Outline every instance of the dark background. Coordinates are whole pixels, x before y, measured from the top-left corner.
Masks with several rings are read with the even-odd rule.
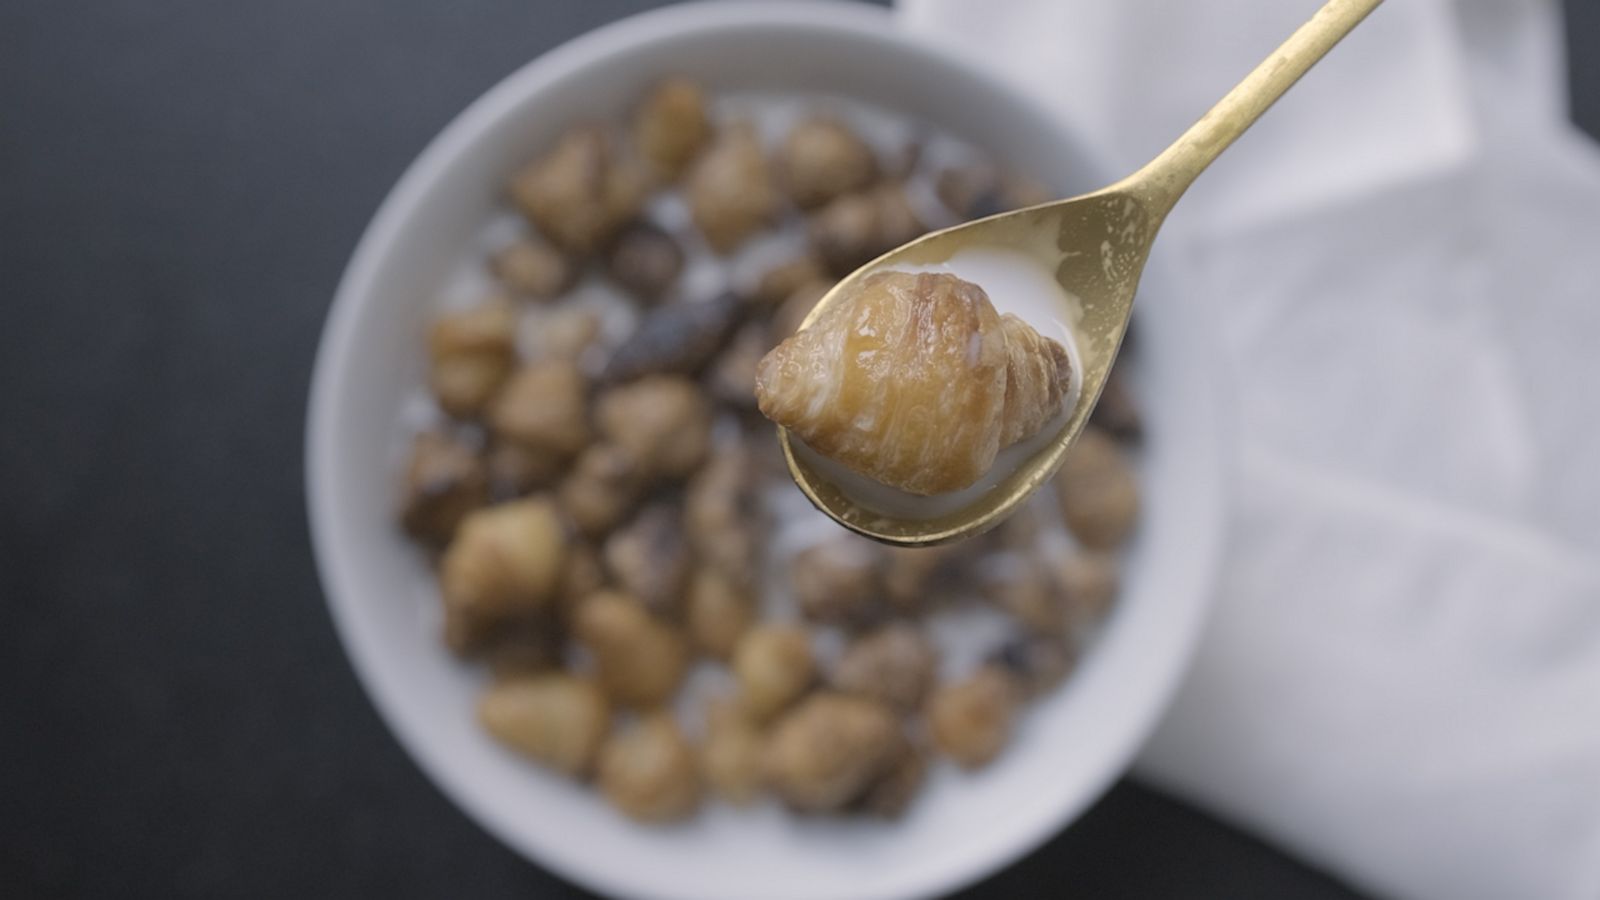
[[[477,94],[538,53],[592,27],[657,3],[646,0],[528,0],[72,3],[59,0],[10,0],[0,10],[0,555],[0,896],[580,896],[488,838],[423,779],[379,722],[350,671],[325,613],[310,554],[302,496],[302,422],[316,338],[344,262],[378,203],[422,145]],[[1351,898],[1357,895],[1252,839],[1138,783],[1123,782],[1069,831],[971,894],[994,897],[1062,890],[1098,898]],[[1600,118],[1600,3],[1568,0],[1576,119],[1595,134]]]

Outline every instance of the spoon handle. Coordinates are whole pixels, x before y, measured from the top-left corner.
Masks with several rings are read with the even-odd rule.
[[[1140,196],[1159,221],[1171,209],[1196,178],[1315,64],[1384,1],[1380,0],[1330,0],[1309,20],[1164,152],[1125,182],[1122,186]]]

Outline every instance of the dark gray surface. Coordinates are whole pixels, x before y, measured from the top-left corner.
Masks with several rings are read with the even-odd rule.
[[[377,203],[421,146],[470,99],[528,58],[579,32],[652,3],[635,0],[388,2],[382,0],[88,4],[27,0],[0,5],[0,448],[0,896],[578,896],[484,835],[428,784],[382,727],[356,684],[330,628],[310,559],[302,499],[301,422],[316,338],[341,267]],[[972,894],[987,897],[1059,892],[1102,898],[1352,898],[1356,895],[1255,841],[1147,788],[1124,782],[1064,835]],[[1600,69],[1588,49],[1600,41],[1600,5],[1572,0],[1581,121],[1600,126]]]

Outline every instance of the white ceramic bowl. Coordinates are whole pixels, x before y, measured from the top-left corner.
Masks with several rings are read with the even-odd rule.
[[[887,12],[857,5],[787,3],[677,5],[626,20],[581,37],[514,73],[457,117],[406,172],[368,227],[341,284],[322,339],[312,390],[307,439],[309,507],[316,554],[332,615],[363,684],[396,735],[428,775],[486,829],[536,862],[592,889],[615,895],[692,900],[771,898],[866,900],[929,895],[974,881],[1035,847],[1083,811],[1127,765],[1175,688],[1200,628],[1221,525],[1221,422],[1210,382],[1205,322],[1163,279],[1158,260],[1148,275],[1140,313],[1140,368],[1149,436],[1142,474],[1147,507],[1119,604],[1082,667],[1062,690],[1031,708],[1013,745],[996,765],[970,776],[943,765],[902,822],[803,821],[772,806],[748,812],[715,807],[683,827],[645,829],[621,818],[587,789],[545,774],[491,743],[473,721],[480,676],[443,652],[426,611],[438,602],[432,575],[392,525],[396,477],[389,464],[402,401],[423,383],[423,333],[442,281],[495,209],[506,175],[575,119],[617,115],[659,74],[685,72],[715,87],[768,88],[850,95],[918,118],[989,149],[1011,167],[1076,190],[1111,180],[1072,140],[1012,92],[984,75],[896,30]]]

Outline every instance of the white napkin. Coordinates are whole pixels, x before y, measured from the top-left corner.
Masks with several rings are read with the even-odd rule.
[[[1381,895],[1407,898],[1595,900],[1600,894],[1600,152],[1566,125],[1557,9],[1546,0],[1410,0],[1385,4],[1205,176],[1175,213],[1164,236],[1197,303],[1217,312],[1238,415],[1237,505],[1215,614],[1185,687],[1139,763],[1142,774]],[[991,66],[1099,142],[1101,151],[1130,171],[1159,150],[1320,5],[1315,0],[899,0],[903,23]]]

